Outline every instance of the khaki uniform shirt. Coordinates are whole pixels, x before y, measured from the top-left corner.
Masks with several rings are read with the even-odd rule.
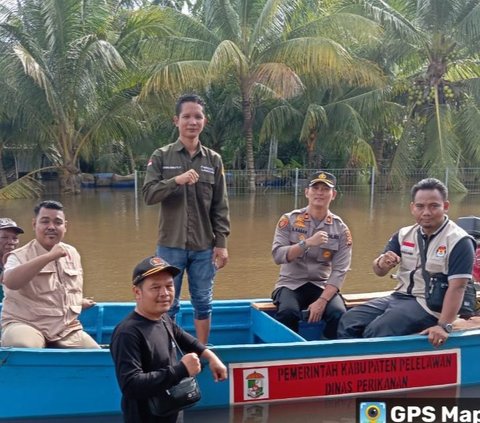
[[[149,205],[160,203],[158,245],[169,247],[199,251],[214,247],[226,248],[226,239],[230,232],[229,210],[223,165],[220,155],[212,150],[201,145],[196,154],[192,158],[181,142],[177,140],[176,142],[155,150],[151,157],[147,167],[146,178],[142,189],[145,202]],[[174,178],[191,169],[195,169],[199,176],[199,180],[196,184],[188,185],[177,185]]]
[[[295,289],[306,283],[310,282],[322,288],[327,284],[333,285],[340,290],[345,280],[346,272],[350,269],[352,249],[352,239],[349,229],[342,219],[329,211],[324,220],[316,224],[307,212],[307,208],[295,210],[282,216],[277,224],[272,249],[272,253],[275,263],[280,264],[280,276],[274,288],[285,287]],[[311,247],[301,256],[290,262],[287,261],[287,252],[292,245],[310,237],[317,231],[324,231],[328,233],[328,242],[319,246]]]
[[[59,340],[73,332],[83,328],[78,318],[82,308],[83,273],[79,254],[75,248],[67,244],[60,243],[67,250],[68,255],[57,260],[49,263],[28,283],[22,289],[14,290],[4,286],[5,296],[3,303],[1,320],[2,328],[13,322],[21,322],[29,324],[41,332],[46,339],[50,342]],[[48,252],[34,239],[25,245],[9,253],[5,266],[5,271],[27,262],[40,255]]]

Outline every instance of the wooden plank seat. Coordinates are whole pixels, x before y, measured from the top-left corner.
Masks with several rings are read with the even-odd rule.
[[[466,319],[460,318],[456,319],[453,323],[453,330],[456,331],[462,331],[467,330],[480,329],[480,316],[473,316],[472,318]]]
[[[394,291],[380,291],[378,292],[352,294],[343,294],[347,309],[351,308],[364,303],[372,299],[389,295]],[[458,331],[480,329],[480,316],[474,316],[468,319],[458,318],[453,323],[454,331]],[[276,311],[276,307],[271,300],[266,302],[256,302],[251,305],[256,309],[267,313],[272,314]],[[477,291],[477,298],[480,298],[480,291]]]
[[[362,304],[372,299],[388,295],[394,291],[380,291],[376,292],[353,294],[342,294],[346,304],[346,307],[349,308]],[[252,303],[252,306],[257,309],[269,313],[276,311],[276,307],[271,300],[267,302],[256,302]]]

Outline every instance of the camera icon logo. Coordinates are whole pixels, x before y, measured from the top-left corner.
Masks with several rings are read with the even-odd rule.
[[[361,402],[359,408],[360,406],[359,413],[359,423],[386,423],[386,402]]]

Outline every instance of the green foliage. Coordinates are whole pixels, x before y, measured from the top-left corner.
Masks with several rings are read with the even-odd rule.
[[[11,199],[28,198],[35,198],[39,197],[43,191],[43,185],[40,181],[36,179],[34,175],[41,172],[46,170],[55,169],[55,167],[43,167],[45,168],[38,169],[23,176],[0,190],[0,199],[3,200]]]
[[[267,167],[271,139],[278,143],[278,167],[328,166],[362,168],[378,165],[391,167],[391,183],[399,183],[412,168],[421,168],[426,174],[443,176],[446,170],[480,163],[480,71],[478,47],[480,36],[480,0],[465,1],[457,0],[199,0],[195,2],[176,0],[22,0],[0,4],[0,148],[37,149],[58,167],[66,191],[77,192],[79,163],[95,170],[128,173],[136,167],[142,169],[153,149],[176,139],[177,133],[171,121],[176,97],[186,91],[196,91],[206,99],[209,123],[201,137],[203,143],[222,153],[227,167],[248,169],[251,188],[255,188],[254,167]],[[451,188],[463,189],[454,170],[449,177]]]
[[[358,2],[364,5],[369,16],[383,24],[386,29],[384,55],[384,61],[390,65],[385,69],[392,74],[393,99],[406,107],[408,113],[403,125],[405,129],[392,162],[392,175],[399,178],[414,167],[421,167],[430,175],[444,175],[446,168],[457,168],[470,162],[472,152],[476,154],[476,150],[465,136],[465,128],[472,128],[476,123],[465,120],[475,115],[465,111],[473,105],[471,99],[479,93],[480,69],[478,65],[478,44],[480,32],[480,1],[439,0],[433,1],[399,0],[393,1],[366,0]],[[448,177],[453,189],[464,190],[455,172]],[[424,152],[420,157],[415,150]]]

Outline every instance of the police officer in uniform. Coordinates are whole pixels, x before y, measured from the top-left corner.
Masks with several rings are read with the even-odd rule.
[[[277,223],[272,249],[273,260],[281,266],[279,277],[272,294],[272,298],[277,307],[276,318],[294,331],[298,331],[298,323],[302,316],[302,310],[308,310],[308,322],[317,322],[323,319],[326,323],[324,336],[331,339],[336,338],[338,322],[346,310],[343,300],[338,293],[344,283],[346,274],[350,267],[352,250],[352,238],[348,227],[341,219],[329,210],[330,202],[336,198],[336,176],[324,171],[318,171],[312,175],[305,190],[305,195],[308,200],[307,207],[284,214]]]

